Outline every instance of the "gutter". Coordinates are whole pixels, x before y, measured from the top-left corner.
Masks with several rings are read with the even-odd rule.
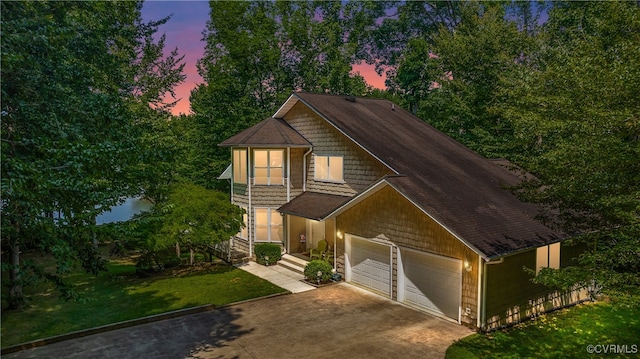
[[[303,192],[306,192],[307,175],[306,162],[306,157],[312,152],[312,148],[308,148],[310,149],[308,151],[304,153],[303,158]]]

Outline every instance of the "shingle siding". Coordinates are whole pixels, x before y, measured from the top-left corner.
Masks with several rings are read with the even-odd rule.
[[[386,187],[373,194],[354,207],[337,216],[337,230],[366,238],[384,238],[392,242],[398,247],[418,250],[456,259],[469,261],[472,267],[470,272],[462,271],[462,292],[461,305],[464,314],[465,308],[471,308],[471,314],[462,316],[461,320],[466,323],[475,325],[478,312],[477,304],[478,276],[478,255],[474,252],[390,187]],[[397,258],[394,250],[394,259],[393,274],[394,285],[393,298],[397,300]],[[339,246],[341,270],[344,271],[344,241],[340,241]]]
[[[313,146],[313,154],[309,154],[306,158],[307,172],[307,191],[311,191],[325,193],[351,196],[363,190],[381,177],[392,172],[373,157],[360,148],[308,108],[301,103],[297,103],[285,116],[285,120],[308,140]],[[315,167],[314,154],[343,156],[344,161],[343,165],[344,183],[335,183],[314,180]]]

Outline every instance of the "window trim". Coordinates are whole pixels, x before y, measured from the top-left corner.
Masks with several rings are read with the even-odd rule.
[[[561,247],[560,242],[558,242],[536,248],[536,275],[540,272],[541,268],[546,268],[559,269],[561,260]]]
[[[245,227],[240,230],[236,236],[237,237],[246,240],[248,240],[249,234],[249,215],[248,208],[245,206],[240,206],[240,209],[241,208],[245,211],[243,215],[243,221],[245,225]]]
[[[247,153],[248,153],[246,148],[234,148],[232,152],[233,152],[232,165],[233,170],[232,173],[232,179],[233,183],[246,185],[248,181],[248,162]],[[238,160],[240,160],[240,166],[241,167],[237,168],[236,153],[239,153]],[[244,177],[242,177],[242,164],[244,164]],[[236,175],[237,173],[241,177],[239,182],[237,181],[238,177]]]
[[[336,183],[341,183],[339,184],[345,183],[344,178],[344,155],[330,155],[314,154],[314,180],[319,182]],[[342,166],[341,171],[341,179],[337,180],[330,179],[329,176],[331,169],[331,158],[340,158]],[[319,178],[317,169],[318,167],[318,157],[322,157],[327,159],[327,169],[326,167],[327,178]]]
[[[285,186],[285,162],[286,164],[285,151],[282,149],[253,149],[253,158],[252,162],[253,168],[253,185],[258,186]],[[256,153],[261,151],[267,152],[267,167],[258,167],[256,164]],[[271,166],[271,153],[276,151],[280,152],[282,157],[282,167],[275,167]],[[256,169],[267,169],[267,183],[256,183],[257,176],[256,175]],[[282,180],[278,183],[273,183],[271,173],[271,168],[281,169],[282,174],[280,178]]]
[[[259,243],[273,243],[284,244],[285,239],[284,236],[284,218],[275,208],[271,207],[254,207],[254,242]],[[259,226],[257,212],[258,214],[258,210],[267,210],[267,223],[266,227],[267,231],[267,240],[262,239],[258,239],[257,235]],[[272,225],[272,214],[275,213],[281,217],[281,219],[279,227],[282,233],[282,238],[279,240],[273,240],[271,235],[274,228]],[[265,226],[261,225],[263,228]]]

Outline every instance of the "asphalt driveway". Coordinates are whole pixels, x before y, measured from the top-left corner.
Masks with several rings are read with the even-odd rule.
[[[468,328],[411,309],[347,284],[342,283],[297,294],[286,295],[242,303],[210,311],[61,342],[2,356],[6,358],[370,358],[432,358],[443,357],[447,347],[455,340],[472,333]]]

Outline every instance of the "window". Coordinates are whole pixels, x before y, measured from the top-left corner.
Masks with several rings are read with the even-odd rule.
[[[254,184],[265,185],[284,185],[283,172],[283,150],[254,150],[254,156],[255,170],[254,174],[255,180]]]
[[[560,269],[560,243],[555,243],[550,245],[537,248],[536,257],[536,274],[539,273],[541,268],[547,268]]]
[[[241,229],[239,233],[237,235],[238,237],[244,239],[248,239],[248,230],[249,226],[248,219],[248,214],[247,207],[240,207],[244,210],[243,217],[243,222],[245,226],[245,227]]]
[[[343,182],[343,156],[325,156],[315,155],[315,170],[314,179],[322,181]]]
[[[255,221],[256,223],[255,240],[265,242],[282,242],[283,238],[283,224],[282,215],[274,209],[266,208],[255,208]]]
[[[240,184],[247,184],[247,150],[243,149],[233,149],[233,182]]]

